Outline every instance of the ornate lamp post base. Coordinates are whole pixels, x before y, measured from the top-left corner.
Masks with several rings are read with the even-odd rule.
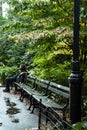
[[[69,79],[70,94],[70,119],[73,124],[77,122],[80,122],[81,120],[81,90],[82,78],[80,72],[80,71],[75,72],[77,71],[73,71],[70,76]],[[75,68],[76,70],[77,66],[79,69],[78,64],[80,64],[76,61],[77,62],[73,61],[73,65]]]

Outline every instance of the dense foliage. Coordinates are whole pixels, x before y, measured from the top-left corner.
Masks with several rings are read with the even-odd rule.
[[[68,35],[72,37],[73,17],[70,16],[74,14],[72,9],[73,5],[73,2],[63,1],[44,1],[38,0],[40,1],[34,0],[25,0],[21,1],[13,0],[9,0],[8,3],[9,4],[8,19],[6,19],[6,24],[3,24],[3,26],[1,26],[1,32],[3,32],[3,34],[1,33],[2,37],[0,40],[1,43],[0,46],[1,49],[0,54],[1,55],[0,60],[2,62],[6,65],[9,66],[13,66],[21,64],[19,63],[24,63],[28,66],[29,73],[42,78],[58,82],[64,84],[68,84],[68,80],[67,79],[70,73],[70,65],[69,61],[71,61],[71,57],[72,53],[71,43],[70,43],[65,40]],[[65,10],[69,7],[71,7],[67,10]],[[64,75],[64,79],[62,78]]]
[[[8,12],[8,19],[4,20],[4,22],[0,21],[1,26],[0,27],[0,61],[4,63],[4,65],[11,66],[16,66],[20,64],[20,63],[24,63],[27,65],[29,73],[36,76],[46,79],[58,82],[59,83],[68,85],[68,81],[67,79],[71,72],[72,49],[73,39],[73,12],[74,4],[73,0],[63,0],[65,1],[59,0],[20,0],[22,1],[14,0],[8,0],[9,9]],[[84,2],[81,2],[80,17],[80,53],[81,69],[82,67],[85,71],[86,69],[86,59],[87,51],[86,46],[87,38],[87,28],[86,30],[87,24],[86,19],[87,17],[86,0],[82,1]]]

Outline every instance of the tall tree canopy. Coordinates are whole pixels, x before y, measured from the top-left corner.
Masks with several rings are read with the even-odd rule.
[[[29,68],[29,72],[34,75],[44,78],[55,80],[59,82],[58,79],[58,75],[61,75],[61,83],[62,81],[62,75],[66,75],[66,79],[69,75],[70,71],[70,63],[72,54],[73,34],[73,10],[74,4],[73,0],[18,0],[8,0],[9,8],[8,14],[8,18],[5,25],[4,23],[1,27],[1,33],[2,31],[0,42],[1,42],[0,47],[1,48],[3,48],[4,52],[0,50],[0,56],[1,54],[0,60],[4,62],[4,64],[12,66],[12,65],[19,64],[22,62],[27,64]],[[87,16],[86,12],[87,9],[86,4],[87,4],[86,0],[85,1],[81,2],[80,21],[80,28],[81,32],[80,41],[81,50],[80,51],[81,53],[80,57],[82,62],[86,61],[86,46],[87,42],[86,38],[87,32],[86,34],[87,28],[86,30],[87,25],[86,20]]]

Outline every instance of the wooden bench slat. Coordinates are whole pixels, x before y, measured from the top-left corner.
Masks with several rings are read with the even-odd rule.
[[[58,94],[66,98],[69,98],[69,93],[66,93],[60,90],[58,90],[55,88],[49,87],[48,90],[54,92],[52,93]]]
[[[41,103],[46,107],[55,108],[53,109],[62,110],[64,109],[64,106],[57,104],[59,103],[54,102],[46,96],[33,95],[34,98],[39,102],[41,98]]]
[[[55,82],[50,82],[50,87],[51,85],[54,89],[56,87],[57,88],[64,91],[69,92],[70,90],[70,88],[69,87],[58,84],[54,83]]]

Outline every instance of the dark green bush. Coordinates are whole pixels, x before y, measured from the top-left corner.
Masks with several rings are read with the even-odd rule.
[[[4,84],[5,82],[6,77],[12,76],[18,72],[18,68],[15,66],[10,67],[6,66],[0,66],[0,80],[1,84]]]

